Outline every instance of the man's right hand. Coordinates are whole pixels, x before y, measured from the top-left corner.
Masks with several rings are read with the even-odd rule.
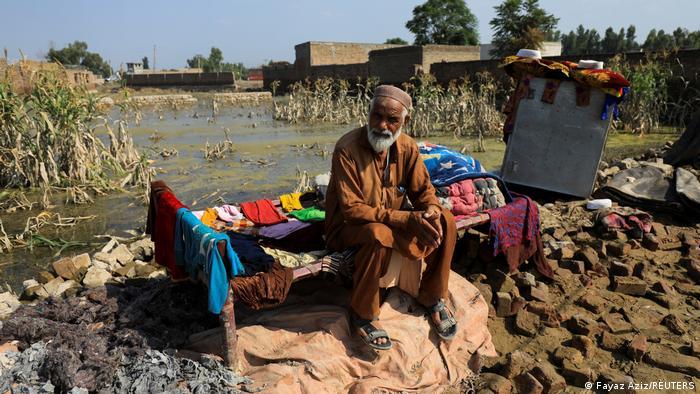
[[[424,218],[424,211],[418,211],[416,212],[412,212],[409,217],[407,229],[411,234],[417,236],[419,242],[426,246],[430,246],[434,248],[438,248],[441,238],[439,232],[429,221]]]

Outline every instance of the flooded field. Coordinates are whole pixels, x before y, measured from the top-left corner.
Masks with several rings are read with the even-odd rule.
[[[335,141],[344,133],[352,129],[355,125],[319,125],[311,126],[291,125],[273,120],[270,106],[250,108],[220,107],[216,117],[212,118],[211,102],[200,100],[200,106],[180,110],[163,112],[145,109],[139,126],[130,123],[130,131],[139,150],[148,154],[157,170],[156,178],[167,182],[183,202],[193,209],[201,209],[221,203],[237,203],[262,197],[274,198],[293,189],[298,182],[299,174],[305,171],[311,176],[328,171]],[[97,196],[94,203],[77,206],[64,203],[64,196],[54,195],[54,211],[65,217],[96,215],[95,218],[67,228],[45,228],[41,233],[44,237],[78,242],[82,245],[65,249],[59,254],[68,255],[99,249],[108,239],[102,235],[130,237],[129,231],[143,232],[147,209],[137,192]],[[0,278],[16,291],[21,291],[21,282],[47,267],[57,256],[58,249],[37,247],[32,250],[19,248],[8,254],[0,254]],[[642,150],[648,145],[656,145],[673,137],[669,135],[647,135],[643,139],[613,133],[608,142],[609,152]],[[489,170],[498,169],[506,146],[492,137],[485,141],[486,152],[473,154]],[[8,234],[21,231],[29,217],[37,215],[42,211],[36,207],[31,210],[19,211],[9,214],[3,213],[2,221]],[[204,149],[207,142],[212,147],[227,137],[233,142],[234,150],[224,158],[210,162],[205,159]],[[457,139],[451,136],[430,137],[430,141],[447,145],[458,150],[473,151],[475,140]],[[41,196],[33,195],[30,199],[37,200]],[[111,117],[118,118],[116,111]]]

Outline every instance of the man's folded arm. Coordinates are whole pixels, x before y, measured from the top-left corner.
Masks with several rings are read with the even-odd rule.
[[[332,164],[332,178],[336,188],[339,201],[339,205],[344,218],[347,223],[357,224],[368,223],[382,223],[393,228],[405,228],[409,220],[410,212],[371,206],[365,203],[361,197],[362,196],[361,179],[355,170],[356,166],[355,161],[342,150],[336,150],[333,155]]]
[[[425,211],[431,206],[441,207],[439,201],[436,196],[434,188],[430,180],[429,174],[421,158],[417,147],[407,156],[407,192],[409,199],[416,210]]]

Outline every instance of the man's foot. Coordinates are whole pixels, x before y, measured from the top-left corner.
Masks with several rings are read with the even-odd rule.
[[[371,320],[361,319],[357,317],[353,317],[353,324],[358,334],[365,343],[372,348],[378,350],[388,350],[392,348],[392,343],[386,331],[375,326]]]
[[[447,308],[442,299],[440,299],[437,303],[429,308],[431,317],[431,321],[434,326],[439,337],[445,340],[449,340],[453,339],[457,331],[457,323],[451,312]]]

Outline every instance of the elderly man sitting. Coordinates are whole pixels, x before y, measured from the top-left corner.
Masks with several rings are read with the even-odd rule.
[[[401,89],[383,84],[375,89],[367,125],[353,130],[340,138],[333,153],[331,178],[326,199],[326,236],[329,247],[334,250],[343,250],[353,246],[357,248],[351,303],[353,323],[362,339],[372,348],[384,350],[392,347],[389,335],[377,325],[380,303],[380,279],[386,271],[393,250],[410,259],[425,261],[427,267],[422,276],[417,300],[431,311],[431,319],[439,336],[446,340],[452,339],[457,331],[457,323],[443,302],[448,293],[448,280],[456,239],[456,228],[453,216],[440,206],[426,168],[421,159],[417,145],[413,139],[401,132],[410,119],[411,97]],[[412,205],[410,210],[401,209]]]

